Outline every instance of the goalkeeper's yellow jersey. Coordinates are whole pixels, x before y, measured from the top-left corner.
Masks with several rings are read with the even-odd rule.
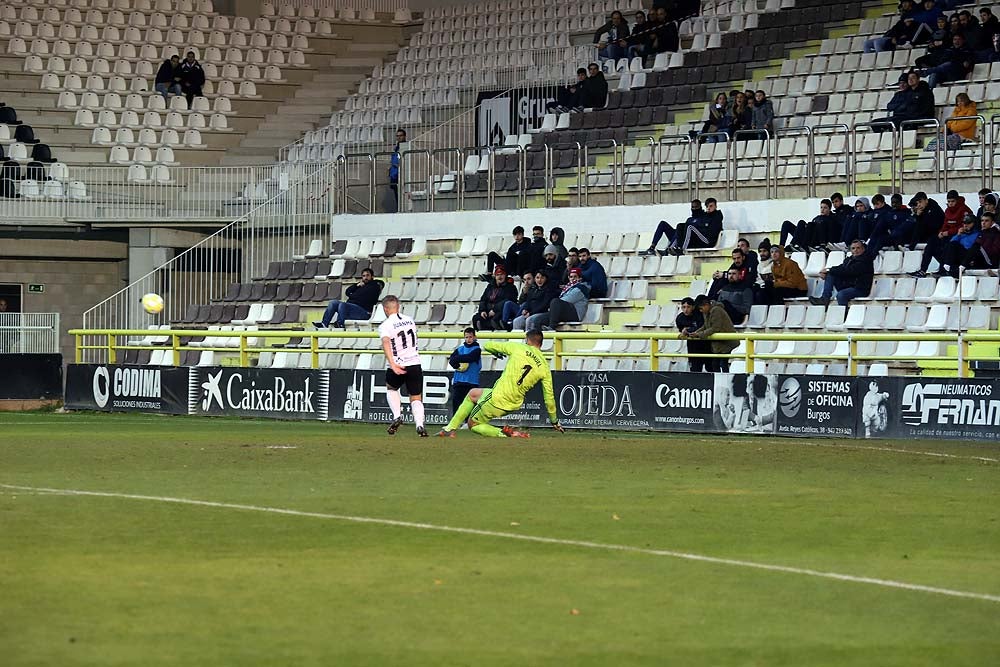
[[[551,422],[558,422],[551,371],[547,360],[539,349],[524,343],[510,342],[482,341],[482,347],[488,353],[507,355],[507,362],[501,376],[493,386],[491,401],[496,407],[507,412],[512,412],[521,408],[527,392],[541,380],[545,405]]]

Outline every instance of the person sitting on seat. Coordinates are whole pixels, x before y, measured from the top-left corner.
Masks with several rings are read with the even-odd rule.
[[[951,276],[958,279],[960,272],[960,267],[967,266],[978,258],[983,257],[981,251],[975,247],[980,237],[980,231],[977,227],[978,220],[971,213],[966,215],[959,231],[949,237],[940,237],[938,243],[929,243],[925,246],[919,270],[909,275],[916,277],[926,277],[931,260],[936,258],[939,263],[939,268],[935,275],[937,277]]]
[[[347,301],[333,300],[328,304],[321,322],[312,322],[317,329],[325,329],[331,326],[333,316],[337,314],[337,321],[332,326],[343,329],[345,320],[369,320],[373,310],[378,301],[381,292],[384,287],[384,282],[380,280],[375,280],[372,270],[367,268],[362,271],[362,277],[358,283],[347,288],[345,292]]]
[[[529,290],[526,299],[521,305],[519,314],[513,319],[512,330],[519,331],[541,330],[544,325],[548,323],[548,312],[551,302],[558,297],[560,289],[557,283],[549,280],[548,272],[539,269],[534,276],[534,283]]]
[[[837,231],[838,221],[832,210],[833,206],[830,199],[823,199],[820,203],[820,213],[809,222],[800,219],[796,225],[786,219],[782,224],[780,238],[780,244],[789,251],[798,252],[811,250],[825,249],[828,243],[839,241],[839,234],[831,237],[831,233]]]
[[[589,297],[594,299],[607,297],[608,293],[608,282],[606,272],[603,266],[599,263],[597,259],[591,256],[589,249],[585,248],[578,249],[579,267],[582,273],[582,281],[590,285],[590,293]]]
[[[852,299],[859,297],[867,297],[870,293],[874,277],[874,267],[873,258],[867,254],[865,241],[857,239],[851,243],[850,254],[841,265],[835,267],[823,269],[818,275],[825,281],[821,297],[810,297],[810,304],[828,306],[835,290],[838,304],[846,307]]]
[[[659,222],[650,246],[647,250],[640,252],[641,255],[665,254],[682,255],[690,248],[710,248],[716,245],[723,229],[723,213],[717,209],[717,199],[707,198],[704,211],[698,198],[691,201],[691,216],[683,223],[678,224],[676,230],[664,220]],[[668,248],[664,251],[660,252],[655,248],[664,235],[668,240]]]
[[[206,80],[204,72],[199,62],[195,59],[195,55],[193,51],[188,51],[185,59],[180,65],[180,78],[181,88],[186,98],[188,104],[188,108],[191,109],[194,97],[202,96],[202,88]]]
[[[179,68],[180,64],[180,59],[178,55],[174,55],[163,62],[157,72],[154,87],[155,91],[167,99],[170,94],[177,95],[182,94],[181,77]]]
[[[785,256],[783,247],[779,245],[771,247],[771,254],[772,260],[770,278],[765,280],[763,292],[765,303],[772,305],[782,305],[785,299],[797,298],[806,296],[808,287],[806,279],[798,263]]]
[[[472,324],[476,331],[489,330],[493,331],[500,330],[507,331],[506,327],[502,321],[503,310],[505,302],[517,300],[517,290],[512,281],[508,276],[505,267],[497,265],[494,270],[494,281],[486,286],[481,297],[478,312],[473,316]]]
[[[744,323],[753,305],[753,293],[752,288],[740,282],[740,271],[734,268],[727,271],[727,280],[718,292],[717,299],[722,304],[733,323]]]
[[[577,322],[582,321],[586,313],[590,290],[590,285],[582,280],[582,272],[579,267],[575,267],[569,271],[570,282],[563,287],[558,297],[551,301],[549,307],[549,328],[554,329],[562,322]]]
[[[736,270],[738,274],[738,281],[741,286],[752,289],[757,279],[757,272],[755,267],[748,266],[745,254],[741,248],[736,248],[731,252],[732,262],[727,271],[717,271],[713,273],[713,282],[710,287],[708,294],[709,298],[715,300],[719,292],[729,281],[728,270]]]

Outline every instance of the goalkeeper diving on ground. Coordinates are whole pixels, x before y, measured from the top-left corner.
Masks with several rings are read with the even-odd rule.
[[[507,363],[501,376],[491,389],[475,388],[471,390],[450,421],[437,435],[441,437],[455,437],[455,432],[467,419],[471,431],[486,437],[529,437],[528,433],[516,430],[512,426],[496,427],[488,422],[520,409],[529,390],[540,381],[542,385],[543,396],[551,425],[559,432],[565,432],[557,416],[551,371],[547,360],[541,352],[543,337],[542,331],[533,330],[526,332],[525,343],[514,342],[480,341],[485,352],[508,357]]]

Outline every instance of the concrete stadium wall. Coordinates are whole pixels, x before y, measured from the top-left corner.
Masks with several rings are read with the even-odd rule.
[[[425,236],[432,239],[484,234],[507,235],[514,226],[520,225],[527,229],[538,223],[547,229],[557,226],[574,233],[595,233],[613,231],[627,232],[652,232],[661,219],[674,224],[684,221],[690,214],[690,203],[673,203],[659,205],[505,210],[499,211],[468,211],[334,216],[332,223],[332,238],[384,236]],[[715,196],[724,215],[724,228],[747,233],[768,233],[779,229],[783,220],[810,219],[818,214],[820,198],[727,202],[712,192],[703,192],[699,199]],[[965,193],[967,204],[975,210],[978,205],[977,193]],[[930,195],[945,207],[944,194]],[[854,202],[854,197],[848,197],[847,202]]]

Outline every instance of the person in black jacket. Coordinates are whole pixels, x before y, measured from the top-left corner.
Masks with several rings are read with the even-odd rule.
[[[520,311],[512,323],[512,330],[520,331],[524,330],[539,329],[548,322],[548,311],[551,301],[559,295],[559,287],[556,282],[550,280],[547,272],[540,270],[534,275],[534,284],[529,290],[527,297],[520,307]],[[529,319],[535,315],[540,316],[531,322],[529,327]]]
[[[892,243],[906,246],[912,251],[918,243],[925,243],[936,237],[944,222],[945,215],[939,204],[922,191],[916,193],[909,203],[912,212],[911,216],[902,220],[892,234]]]
[[[905,121],[936,118],[935,111],[933,93],[927,83],[921,80],[919,75],[916,71],[912,71],[907,74],[901,75],[898,90],[891,99],[886,108],[892,115],[872,121],[873,129],[881,131],[889,130],[890,126],[881,124],[890,121],[898,125]]]
[[[822,297],[810,297],[810,304],[825,306],[829,304],[835,290],[838,305],[847,306],[853,298],[869,296],[874,276],[874,267],[873,258],[868,254],[865,242],[857,239],[852,242],[850,249],[850,254],[841,265],[822,270],[819,275],[824,281]]]
[[[527,272],[532,271],[534,262],[531,244],[525,236],[524,228],[518,224],[512,231],[514,241],[509,247],[505,256],[501,256],[498,252],[491,251],[487,256],[487,273],[481,274],[479,279],[489,281],[494,272],[495,266],[502,265],[510,276],[520,276]]]
[[[169,59],[164,61],[161,65],[156,75],[154,89],[166,99],[169,94],[178,95],[182,94],[181,83],[181,78],[179,69],[180,61],[179,56],[174,55]]]
[[[681,309],[674,321],[679,332],[689,334],[700,329],[704,324],[704,315],[694,307],[694,300],[688,296],[681,300]],[[690,338],[686,340],[688,354],[711,354],[711,342]],[[689,368],[690,372],[703,372],[709,359],[701,357],[688,357]]]
[[[828,243],[839,241],[839,232],[837,237],[830,237],[830,230],[836,227],[836,218],[832,211],[833,206],[831,200],[823,199],[820,203],[820,213],[809,222],[800,219],[796,225],[787,219],[782,225],[779,244],[789,251],[794,252],[822,248]],[[786,244],[789,238],[791,242]]]
[[[549,242],[545,239],[544,229],[541,225],[537,225],[532,228],[532,239],[531,246],[532,260],[531,269],[533,273],[542,268],[545,264],[544,251]]]
[[[485,329],[507,331],[501,320],[505,301],[517,301],[518,294],[513,282],[508,276],[504,267],[498,265],[494,271],[494,281],[485,288],[479,303],[479,312],[473,317],[472,324],[477,331],[481,331]]]
[[[684,223],[680,223],[675,230],[669,223],[661,220],[656,230],[650,247],[638,254],[645,255],[657,254],[656,247],[662,237],[666,236],[668,240],[667,250],[658,253],[682,255],[690,248],[710,248],[716,245],[723,228],[723,213],[717,209],[717,199],[709,198],[704,201],[706,209],[702,210],[701,201],[697,199],[692,200],[691,216]]]
[[[608,83],[597,62],[588,64],[588,77],[582,84],[582,94],[579,101],[581,107],[592,108],[602,108],[606,106],[608,93]]]
[[[334,314],[337,314],[337,322],[332,326],[343,329],[345,320],[369,320],[384,286],[384,282],[380,280],[375,280],[372,270],[367,268],[362,271],[361,280],[356,284],[348,287],[345,292],[347,301],[332,300],[328,305],[321,321],[312,323],[318,329],[325,329],[330,327]]]
[[[205,82],[205,74],[199,62],[195,59],[195,55],[193,51],[189,51],[180,66],[180,78],[182,90],[186,97],[189,109],[192,107],[193,97],[202,96],[202,87]]]
[[[963,79],[972,72],[976,59],[976,54],[967,46],[965,36],[960,33],[952,36],[952,47],[944,51],[941,55],[941,63],[922,71],[921,75],[927,77],[927,84],[931,89],[935,88],[938,84]]]
[[[612,12],[610,20],[598,29],[595,33],[593,42],[598,51],[599,57],[617,60],[626,56],[626,39],[630,34],[629,27],[621,12],[616,10]]]

